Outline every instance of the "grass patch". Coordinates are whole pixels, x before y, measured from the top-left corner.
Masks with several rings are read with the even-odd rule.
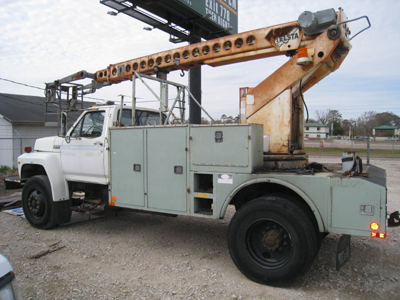
[[[305,150],[307,154],[311,154],[318,155],[321,153],[321,155],[337,155],[341,156],[343,152],[350,151],[352,151],[350,149],[342,148],[332,148],[324,147],[320,149],[319,147],[305,147]],[[382,149],[370,149],[370,157],[383,157],[392,158],[390,157],[400,158],[400,150]],[[359,149],[357,148],[352,150],[358,152],[360,156],[367,156],[367,149]]]
[[[0,167],[0,173],[6,175],[13,174],[17,174],[18,170],[18,169],[14,167],[12,168],[8,166],[2,165]]]

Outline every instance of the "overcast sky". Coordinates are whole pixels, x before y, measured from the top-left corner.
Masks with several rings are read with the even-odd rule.
[[[115,17],[108,15],[109,8],[99,3],[99,0],[12,0],[0,0],[0,78],[7,79],[43,88],[45,82],[50,82],[81,70],[85,70],[93,73],[106,67],[111,64],[181,46],[168,42],[169,35],[158,30],[144,31],[146,24],[122,14]],[[373,26],[352,41],[353,48],[340,68],[304,94],[310,113],[310,117],[315,118],[315,110],[335,109],[340,111],[344,118],[356,118],[366,111],[384,112],[388,111],[400,115],[399,101],[400,97],[400,60],[397,54],[400,45],[400,1],[368,1],[352,0],[342,1],[332,0],[318,1],[312,0],[294,1],[238,0],[239,32],[260,28],[296,20],[304,10],[315,11],[331,8],[343,7],[350,20],[367,14]],[[238,115],[239,87],[254,87],[287,61],[287,57],[274,57],[255,61],[215,68],[207,66],[202,67],[202,80],[203,104],[213,117],[219,118],[223,114],[234,116]],[[131,84],[127,82],[102,89],[90,96],[103,99],[118,100],[118,94],[131,95]],[[5,93],[42,96],[43,91],[0,80],[0,92]],[[170,74],[168,79],[187,84],[188,75],[182,78],[175,72]],[[353,34],[360,28],[368,24],[363,20],[355,24],[351,22],[350,27]],[[154,100],[154,97],[145,94],[140,100]],[[155,106],[154,101],[140,106]]]

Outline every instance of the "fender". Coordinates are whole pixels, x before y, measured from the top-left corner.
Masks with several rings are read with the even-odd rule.
[[[282,180],[274,178],[260,178],[256,179],[250,180],[240,185],[234,189],[224,202],[224,203],[221,209],[219,218],[223,218],[226,212],[228,206],[231,201],[236,194],[243,188],[254,184],[261,183],[272,183],[284,186],[290,189],[298,195],[305,201],[312,211],[315,217],[318,224],[319,230],[321,232],[325,232],[325,227],[322,218],[318,209],[314,203],[311,198],[300,189],[294,185]]]
[[[69,192],[68,185],[63,172],[61,168],[60,153],[42,152],[34,152],[30,153],[26,153],[18,157],[18,163],[19,173],[21,177],[23,167],[26,165],[34,164],[42,166],[45,170],[47,175],[50,182],[52,193],[53,201],[61,201],[69,199]]]

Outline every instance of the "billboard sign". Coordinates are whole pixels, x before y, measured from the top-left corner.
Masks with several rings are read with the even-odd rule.
[[[238,33],[238,0],[176,0],[179,2],[187,6],[199,14],[204,16],[208,14],[211,15],[208,19],[215,23],[221,30],[225,30],[230,27],[234,28],[228,31],[232,34]]]
[[[238,0],[139,0],[100,0],[100,3],[116,10],[112,15],[116,15],[121,13],[137,19],[153,27],[149,28],[162,30],[170,34],[170,41],[175,43],[185,41],[191,42],[199,37],[208,40],[237,33],[238,31]]]

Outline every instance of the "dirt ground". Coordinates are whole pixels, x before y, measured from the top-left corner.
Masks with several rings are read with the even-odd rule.
[[[59,227],[46,231],[33,228],[21,217],[0,213],[0,252],[9,259],[14,268],[24,299],[335,299],[400,299],[400,228],[389,228],[385,240],[352,236],[351,243],[352,258],[338,273],[335,268],[335,253],[339,235],[330,235],[323,240],[321,249],[310,271],[291,287],[277,288],[257,284],[244,277],[233,263],[228,252],[226,239],[229,221],[234,212],[232,209],[224,220],[209,220],[186,217],[171,217],[142,214],[127,210],[110,212],[101,218]],[[371,163],[386,169],[388,178],[388,211],[400,209],[400,160],[371,159]],[[339,162],[340,158],[316,157],[309,160],[320,162]],[[46,250],[57,250],[36,259],[29,257]]]

